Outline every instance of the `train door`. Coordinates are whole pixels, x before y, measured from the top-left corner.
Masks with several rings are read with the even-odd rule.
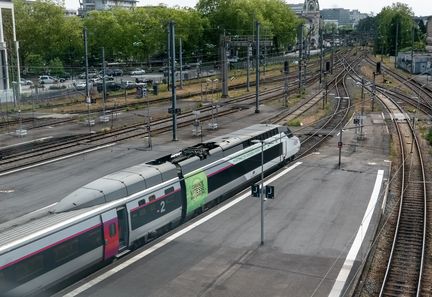
[[[101,215],[102,219],[103,226],[104,240],[104,259],[108,259],[111,258],[117,254],[119,250],[119,236],[118,219],[116,210],[111,210],[106,212]]]
[[[119,229],[119,251],[121,251],[127,248],[128,244],[128,240],[129,234],[128,229],[129,231],[128,224],[128,215],[126,207],[122,207],[117,209],[117,213]]]

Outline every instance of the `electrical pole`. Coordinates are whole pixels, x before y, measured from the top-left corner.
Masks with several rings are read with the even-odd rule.
[[[180,71],[180,89],[183,89],[183,79],[182,70],[183,66],[182,59],[182,40],[180,37],[179,42],[179,55]]]
[[[398,48],[399,28],[399,22],[397,22],[396,25],[396,30],[395,47],[395,68],[397,68],[397,62]]]
[[[361,109],[360,130],[360,139],[363,139],[363,126],[364,108],[364,79],[362,78],[361,84],[362,82],[361,97]]]
[[[299,89],[299,94],[303,93],[302,92],[302,63],[303,45],[303,24],[300,24],[298,28],[297,36],[298,40],[299,48],[298,71]]]
[[[288,96],[289,90],[288,85],[289,67],[289,62],[288,60],[284,62],[284,69],[285,77],[285,81],[284,94],[285,92],[284,101],[284,107],[288,107]]]
[[[375,85],[376,78],[376,74],[377,73],[373,72],[373,77],[372,94],[372,112],[374,112],[375,97],[376,95],[376,83]]]
[[[227,98],[228,96],[228,69],[227,48],[227,43],[226,41],[225,30],[223,36],[220,37],[220,41],[221,45],[220,44],[221,64],[221,72],[222,94],[222,98]]]
[[[260,112],[259,107],[259,88],[260,72],[260,68],[259,70],[260,64],[260,24],[257,20],[256,23],[256,106],[255,113],[259,113]]]
[[[411,74],[414,74],[415,67],[414,66],[414,26],[412,23],[411,38]]]
[[[334,28],[332,28],[332,39],[331,56],[331,64],[330,73],[333,74],[334,57],[334,49],[335,43],[334,32]]]
[[[103,86],[103,115],[105,121],[106,109],[105,111],[106,97],[106,73],[105,56],[105,51],[103,46],[102,49],[102,62],[103,76],[102,80]]]
[[[250,44],[249,43],[247,50],[247,90],[249,93],[250,89],[250,57],[252,54],[252,48]]]
[[[177,141],[177,134],[176,136],[177,128],[177,116],[176,95],[175,70],[175,23],[172,21],[169,22],[170,34],[169,33],[171,41],[170,39],[171,45],[170,43],[171,54],[170,52],[171,60],[171,78],[172,86],[171,84],[172,98],[172,110],[173,132],[173,141]]]
[[[341,167],[341,152],[343,143],[342,140],[342,135],[343,133],[342,124],[340,128],[340,132],[339,136],[340,136],[338,145],[339,149],[338,167],[339,170]]]
[[[167,29],[167,76],[166,80],[167,82],[167,89],[169,92],[170,88],[170,69],[171,65],[170,63],[171,59],[170,55],[171,51],[170,47],[171,39],[170,35],[171,35],[170,27],[170,23],[169,22]]]
[[[86,94],[86,98],[85,100],[87,105],[88,115],[88,120],[89,130],[90,134],[92,132],[91,128],[90,117],[90,106],[91,102],[90,95],[89,81],[88,76],[88,48],[87,33],[87,29],[85,26],[83,29],[84,42],[85,56],[85,70],[86,88],[85,90]]]
[[[322,81],[323,71],[323,36],[322,21],[322,17],[320,16],[319,28],[320,42],[320,76],[319,81],[321,86]]]

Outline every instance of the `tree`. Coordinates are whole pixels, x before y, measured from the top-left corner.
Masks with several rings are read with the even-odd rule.
[[[50,0],[40,0],[28,2],[23,0],[14,0],[15,16],[16,24],[17,38],[20,42],[20,51],[21,61],[31,61],[26,58],[30,55],[37,55],[41,57],[44,62],[52,60],[56,58],[65,59],[68,51],[70,52],[73,48],[74,54],[77,54],[80,48],[78,45],[81,41],[80,33],[81,27],[79,19],[69,18],[64,15],[64,7],[58,5],[54,2]],[[26,67],[32,65],[22,65]]]
[[[207,44],[219,45],[219,37],[221,34],[232,35],[252,35],[254,31],[254,22],[258,20],[261,24],[262,35],[274,40],[277,45],[280,49],[287,48],[289,44],[293,44],[295,39],[295,30],[299,22],[299,20],[284,1],[280,0],[200,0],[196,6],[196,8],[204,17],[208,18],[210,26],[209,31],[205,34]]]
[[[384,52],[385,52],[391,55],[395,55],[396,49],[396,36],[397,38],[398,48],[401,48],[411,46],[411,32],[413,24],[413,17],[414,15],[411,9],[406,4],[396,3],[390,6],[384,7],[378,15],[376,15],[378,28],[377,37],[380,41],[377,46],[381,47],[381,42],[384,47]]]

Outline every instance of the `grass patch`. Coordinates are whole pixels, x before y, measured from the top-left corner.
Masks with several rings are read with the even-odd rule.
[[[297,127],[301,126],[301,122],[300,119],[293,119],[289,121],[288,122],[288,126]]]

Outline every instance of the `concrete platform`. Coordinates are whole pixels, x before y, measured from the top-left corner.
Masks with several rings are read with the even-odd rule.
[[[260,246],[260,201],[250,196],[249,189],[206,213],[78,283],[54,296],[164,296],[168,297],[193,296],[247,297],[284,296],[337,296],[341,293],[346,294],[367,253],[381,210],[381,203],[384,197],[388,166],[387,158],[389,147],[386,126],[371,123],[382,115],[375,114],[366,119],[365,138],[359,143],[356,135],[347,128],[344,138],[346,143],[355,143],[355,146],[347,145],[342,148],[341,169],[338,169],[338,159],[337,138],[330,139],[327,146],[301,160],[301,164],[267,178],[267,182],[275,187],[276,198],[265,202],[264,246]]]

